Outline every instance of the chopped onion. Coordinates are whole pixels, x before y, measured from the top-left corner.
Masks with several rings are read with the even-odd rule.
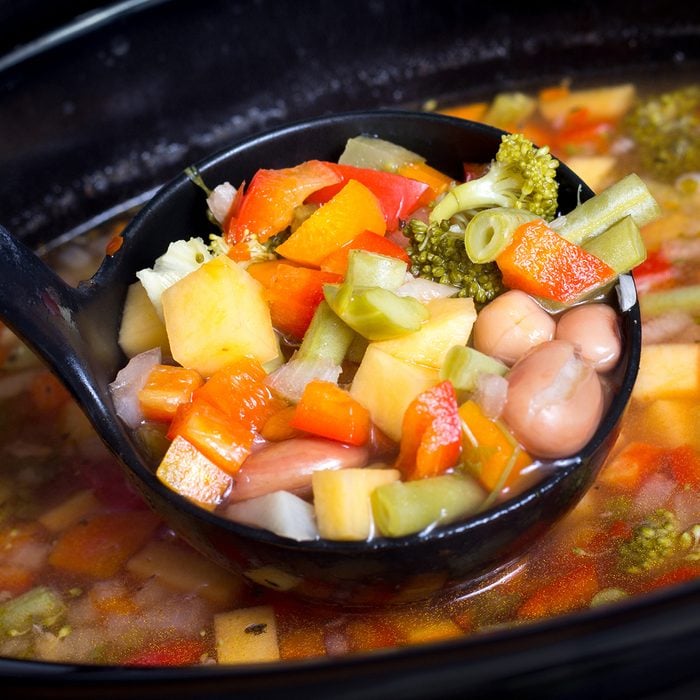
[[[244,524],[265,529],[284,537],[299,541],[318,539],[319,535],[315,520],[314,508],[311,504],[295,495],[285,491],[277,491],[266,495],[239,502],[229,506],[224,513],[231,520]]]
[[[207,198],[207,204],[215,219],[221,224],[223,224],[231,208],[237,192],[236,188],[227,181],[216,186]]]
[[[407,273],[406,280],[395,292],[398,296],[405,297],[412,297],[422,302],[426,302],[434,299],[451,297],[458,293],[458,289],[454,287],[411,275]]]
[[[628,311],[635,303],[637,299],[637,294],[635,285],[632,276],[628,274],[622,274],[618,279],[618,284],[616,287],[620,308],[622,312]]]
[[[635,498],[634,505],[637,512],[645,516],[658,508],[665,507],[675,490],[677,485],[675,481],[667,477],[660,474],[652,474],[645,482],[639,490]]]
[[[293,358],[266,377],[266,383],[283,397],[295,404],[299,401],[307,384],[314,380],[319,380],[337,383],[342,367],[325,358],[321,358],[314,360],[301,360]]]
[[[477,384],[474,398],[487,416],[493,420],[500,417],[504,409],[506,403],[508,388],[508,382],[505,377],[497,374],[485,374],[480,375],[477,379]]]
[[[109,386],[117,414],[127,426],[133,429],[137,428],[143,420],[143,415],[139,406],[138,393],[144,386],[148,376],[154,366],[161,363],[161,348],[154,348],[132,357],[125,367],[119,371],[115,379]]]

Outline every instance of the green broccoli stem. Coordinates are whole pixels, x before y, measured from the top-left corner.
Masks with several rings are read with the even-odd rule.
[[[539,217],[526,210],[500,207],[479,212],[469,221],[465,230],[465,245],[468,256],[474,263],[485,263],[494,261],[498,256],[510,243],[516,229],[523,224]]]
[[[52,590],[44,586],[38,586],[17,597],[5,602],[0,605],[0,635],[17,635],[26,633],[35,625],[49,626],[55,624],[65,615],[66,607],[60,597]]]
[[[440,369],[440,377],[451,382],[457,392],[460,403],[468,398],[468,394],[476,389],[479,376],[486,374],[495,374],[503,376],[507,373],[508,367],[496,359],[467,346],[454,345],[447,353]]]
[[[603,261],[617,273],[622,274],[629,271],[646,260],[646,249],[639,228],[635,223],[631,216],[627,216],[604,232],[584,242],[582,246],[585,250]]]
[[[315,361],[321,359],[329,360],[332,364],[337,365],[341,364],[355,336],[355,332],[340,319],[331,309],[326,301],[321,301],[304,336],[302,343],[294,358],[301,360]]]
[[[635,174],[630,174],[594,197],[580,204],[569,213],[559,217],[550,223],[550,227],[570,242],[581,245],[589,239],[599,235],[627,216],[631,216],[635,224],[640,227],[658,218],[661,214],[660,207],[642,180]]]
[[[379,487],[372,493],[371,498],[374,521],[381,534],[392,537],[400,537],[419,532],[429,527],[452,522],[477,512],[486,498],[484,491],[474,478],[449,474],[406,482],[397,481]]]

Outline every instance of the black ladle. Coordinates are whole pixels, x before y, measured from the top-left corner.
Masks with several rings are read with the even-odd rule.
[[[258,583],[316,599],[361,603],[412,599],[473,582],[517,558],[577,502],[589,486],[612,446],[637,373],[641,343],[638,303],[621,312],[624,352],[614,379],[615,388],[605,417],[591,441],[576,456],[552,463],[553,468],[539,483],[510,500],[463,522],[435,528],[429,533],[396,539],[378,538],[366,543],[325,541],[297,542],[232,522],[199,508],[160,484],[133,436],[117,416],[107,387],[126,361],[117,344],[121,312],[128,285],[135,280],[135,271],[151,266],[171,241],[210,231],[203,194],[183,173],[154,196],[123,233],[123,246],[104,262],[94,277],[75,289],[67,285],[30,251],[0,226],[0,317],[46,361],[76,398],[104,441],[125,467],[125,472],[149,504],[181,535],[214,560],[240,571]],[[374,134],[427,156],[431,164],[459,179],[463,162],[489,162],[497,151],[502,131],[478,124],[431,114],[387,111],[336,115],[299,123],[251,138],[196,165],[206,182],[212,186],[227,179],[235,184],[249,179],[258,168],[287,167],[309,159],[336,160],[348,138],[361,134]],[[566,212],[593,193],[564,165],[559,168],[560,210]]]

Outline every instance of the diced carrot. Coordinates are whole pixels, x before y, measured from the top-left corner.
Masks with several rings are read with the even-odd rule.
[[[395,466],[407,481],[439,475],[456,463],[461,449],[461,429],[455,390],[450,381],[444,381],[418,395],[411,403],[404,414],[399,454]]]
[[[30,589],[33,585],[37,576],[37,572],[31,570],[26,567],[5,562],[0,568],[0,592],[5,592],[13,595],[18,595]]]
[[[570,94],[570,86],[563,84],[541,89],[538,95],[538,99],[543,102],[557,100],[566,97]]]
[[[126,666],[148,667],[155,666],[185,666],[198,663],[206,652],[206,641],[201,638],[188,638],[184,639],[170,640],[149,647],[145,650],[125,659],[122,663]]]
[[[410,264],[410,259],[406,250],[396,243],[384,237],[370,231],[365,231],[354,239],[333,252],[321,261],[320,266],[321,270],[342,276],[346,274],[349,258],[350,250],[362,250],[398,259]]]
[[[254,430],[259,430],[268,418],[286,403],[277,398],[265,382],[266,372],[258,361],[252,358],[245,357],[224,367],[213,374],[194,394],[195,400],[203,400],[211,404],[233,422]]]
[[[324,635],[324,629],[322,625],[308,625],[304,624],[280,634],[280,656],[282,660],[304,659],[327,656]]]
[[[672,570],[659,575],[651,580],[644,586],[644,590],[649,591],[655,590],[687,582],[700,577],[700,565],[696,564],[683,564]]]
[[[328,202],[311,214],[291,235],[288,239],[276,248],[276,252],[283,257],[317,268],[323,259],[338,248],[354,239],[366,229],[383,236],[387,228],[383,211],[377,198],[366,186],[354,180],[349,180],[347,184]]]
[[[105,250],[105,254],[110,257],[116,254],[121,248],[124,242],[123,235],[120,233],[111,237],[107,243]]]
[[[586,562],[538,587],[520,606],[517,612],[518,619],[537,619],[565,613],[587,606],[598,590],[598,579],[595,567],[592,563]]]
[[[604,466],[600,473],[598,478],[601,483],[607,486],[627,492],[634,492],[640,487],[644,479],[652,472],[660,468],[663,458],[664,450],[658,446],[642,442],[632,442]]]
[[[292,427],[305,432],[354,445],[362,445],[367,443],[370,433],[370,412],[341,388],[331,382],[315,380],[307,384],[290,423]]]
[[[574,301],[587,292],[604,284],[615,277],[615,272],[608,265],[579,246],[569,242],[553,230],[540,218],[517,227],[510,245],[497,257],[496,262],[503,275],[503,282],[507,287],[521,290],[533,295],[565,303]]]
[[[148,375],[145,385],[138,393],[139,404],[145,418],[149,420],[165,422],[171,421],[179,405],[190,401],[195,390],[203,384],[203,379],[199,373],[194,370],[178,366],[164,365],[156,365]]]
[[[42,413],[52,413],[62,406],[70,397],[69,392],[53,373],[47,370],[42,370],[37,373],[32,380],[29,389],[29,394],[33,406]]]
[[[351,651],[363,651],[388,648],[396,646],[400,638],[396,627],[380,615],[364,615],[356,616],[349,620],[345,627],[346,638]]]
[[[231,486],[231,478],[229,474],[220,468],[205,456],[184,438],[178,435],[173,440],[158,467],[156,475],[161,482],[174,491],[205,509],[212,511],[223,499],[225,494]]]
[[[338,174],[320,161],[312,160],[300,164],[294,167],[273,170],[261,169],[256,172],[244,196],[237,216],[231,218],[225,237],[229,244],[233,245],[242,241],[250,234],[256,235],[261,242],[282,231],[291,224],[295,208],[303,203],[308,196],[318,189],[338,182]]]
[[[426,184],[428,188],[417,204],[417,206],[427,206],[450,187],[454,181],[451,177],[445,174],[423,162],[417,162],[403,165],[398,168],[397,173],[406,177]]]
[[[95,609],[104,615],[113,616],[132,615],[138,612],[139,608],[132,596],[124,589],[120,587],[116,588],[111,587],[108,591],[101,591],[93,587],[88,594],[89,599]]]
[[[532,463],[532,459],[527,452],[518,446],[514,438],[507,433],[507,428],[497,421],[489,419],[475,401],[467,400],[459,409],[459,416],[462,422],[463,444],[463,453],[466,461],[476,468],[476,476],[487,489],[492,490],[498,487],[503,488],[511,486],[518,478],[524,468]]]
[[[49,557],[49,563],[56,568],[74,574],[90,576],[97,578],[108,578],[114,576],[130,556],[143,546],[159,523],[157,516],[149,511],[119,511],[121,512],[101,513],[77,523],[63,533],[56,543]]]
[[[229,474],[235,474],[250,453],[254,437],[254,430],[241,422],[233,421],[223,412],[206,400],[196,398],[191,402],[180,406],[177,410],[168,432],[168,439],[173,440],[178,436],[182,437],[218,467]]]
[[[486,113],[489,105],[485,102],[480,102],[476,103],[470,103],[441,109],[440,113],[450,116],[473,121],[481,121]]]
[[[669,463],[671,471],[674,477],[679,484],[696,488],[700,487],[700,455],[696,449],[690,445],[684,445],[668,450],[666,457]]]
[[[261,428],[260,433],[264,439],[275,442],[290,439],[299,435],[302,431],[292,426],[292,420],[295,413],[295,406],[286,406],[270,416]]]
[[[255,279],[263,285],[263,287],[268,288],[272,286],[280,265],[295,266],[299,264],[284,259],[266,260],[267,261],[253,263],[246,268],[247,272]]]

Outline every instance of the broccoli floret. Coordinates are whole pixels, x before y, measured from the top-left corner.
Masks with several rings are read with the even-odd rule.
[[[460,297],[472,297],[477,304],[485,304],[504,291],[501,274],[495,263],[474,263],[468,258],[464,242],[464,232],[455,227],[451,228],[447,221],[436,222],[429,225],[414,219],[406,224],[403,231],[410,241],[407,251],[411,260],[410,272],[414,275],[458,288]]]
[[[655,568],[663,564],[666,559],[678,552],[682,545],[682,534],[675,516],[670,510],[659,508],[650,515],[646,521],[634,528],[631,538],[623,542],[619,548],[620,565],[623,570],[632,574],[639,574]]]
[[[623,131],[633,140],[641,166],[663,181],[669,181],[682,174],[700,169],[700,88],[695,85],[662,94],[640,102],[629,114],[623,122]]]
[[[525,209],[549,221],[555,216],[557,208],[558,184],[556,178],[556,170],[559,164],[551,155],[547,146],[537,148],[521,134],[511,134],[503,136],[495,158],[484,176],[461,184],[450,190],[431,212],[430,222],[446,220],[461,212],[493,207],[504,207]]]

